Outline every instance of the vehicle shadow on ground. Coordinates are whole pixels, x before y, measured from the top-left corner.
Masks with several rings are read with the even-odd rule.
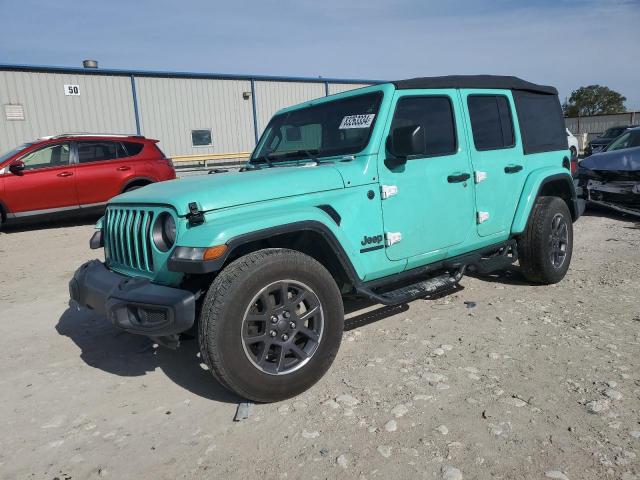
[[[635,229],[640,229],[640,216],[625,213],[597,205],[590,204],[583,214],[583,216],[598,217],[606,218],[627,223],[632,225],[625,226],[624,228]]]
[[[534,286],[537,285],[527,280],[521,272],[519,266],[514,265],[507,269],[497,270],[490,273],[482,274],[475,272],[466,272],[467,276],[475,278],[480,281],[492,283],[497,283],[516,286]]]
[[[410,307],[408,303],[387,306],[378,304],[368,299],[356,298],[349,298],[344,301],[345,316],[344,331],[348,331],[371,324],[408,311]],[[456,287],[437,294],[429,295],[413,301],[423,300],[433,301],[464,290],[464,286],[458,284]],[[374,306],[378,307],[353,316],[349,315],[362,310],[369,309]]]
[[[227,390],[214,379],[210,372],[201,366],[198,343],[194,338],[183,341],[178,349],[174,350],[163,347],[155,347],[152,341],[146,337],[120,331],[108,322],[105,318],[90,311],[79,311],[74,308],[68,308],[59,319],[56,329],[59,334],[69,337],[81,350],[80,357],[87,365],[115,375],[126,377],[142,376],[159,368],[175,383],[196,395],[212,400],[228,403],[237,403],[243,400]]]
[[[14,221],[3,226],[0,231],[0,235],[32,231],[71,227],[91,225],[94,225],[102,214],[84,214],[84,215],[52,220],[48,219],[34,219]]]
[[[344,324],[344,331],[348,331],[371,324],[398,314],[405,312],[409,309],[409,305],[404,304],[392,306],[380,306],[373,310],[371,310],[346,318]],[[345,313],[347,316],[352,313],[377,305],[371,301],[360,299],[351,299],[344,302]]]

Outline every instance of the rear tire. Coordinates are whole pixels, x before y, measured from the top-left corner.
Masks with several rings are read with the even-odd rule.
[[[518,241],[519,260],[522,272],[529,281],[542,284],[552,284],[557,283],[563,279],[569,267],[571,261],[573,241],[572,219],[571,214],[565,202],[557,197],[544,197],[538,197],[530,215],[526,230]]]
[[[292,397],[308,389],[320,379],[332,364],[340,345],[344,324],[344,311],[340,292],[330,273],[315,259],[296,251],[284,249],[264,249],[246,255],[236,260],[224,269],[211,284],[203,304],[199,324],[199,339],[202,358],[214,376],[226,387],[240,396],[256,402],[272,402]]]

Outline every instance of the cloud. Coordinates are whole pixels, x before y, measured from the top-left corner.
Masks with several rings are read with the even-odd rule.
[[[173,70],[215,71],[219,72],[386,79],[447,74],[481,73],[514,74],[533,81],[557,85],[563,97],[579,86],[597,83],[607,85],[627,96],[629,106],[640,109],[640,70],[637,64],[637,27],[640,23],[640,0],[535,0],[531,1],[499,0],[484,2],[472,0],[427,1],[413,0],[278,0],[219,2],[200,0],[177,2],[167,0],[52,2],[29,0],[2,3],[12,19],[0,32],[0,62],[78,65],[86,57],[98,58],[102,66]],[[24,33],[38,31],[38,36]]]

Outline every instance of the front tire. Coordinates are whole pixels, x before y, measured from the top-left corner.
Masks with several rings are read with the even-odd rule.
[[[338,351],[344,326],[344,311],[340,292],[330,273],[315,259],[296,251],[284,249],[265,249],[248,254],[234,261],[219,274],[210,287],[203,303],[199,325],[199,337],[201,356],[214,376],[226,387],[242,397],[259,402],[272,402],[292,397],[308,389],[320,379],[331,365]]]
[[[573,241],[572,218],[566,203],[558,197],[544,197],[538,197],[533,208],[525,231],[521,237],[518,244],[520,266],[523,274],[530,281],[543,284],[552,284],[560,282],[565,276],[571,261]]]

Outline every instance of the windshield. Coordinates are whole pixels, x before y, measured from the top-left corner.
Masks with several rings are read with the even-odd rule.
[[[625,127],[614,127],[606,130],[602,136],[604,138],[613,138],[617,137],[623,133],[626,129]]]
[[[640,130],[634,130],[632,131],[628,131],[619,137],[614,141],[607,147],[606,151],[611,151],[623,149],[636,147],[640,147]]]
[[[354,154],[360,152],[368,143],[375,121],[382,97],[382,92],[373,92],[307,107],[277,115],[272,118],[255,150],[250,162],[272,164],[272,162],[306,159],[314,160],[318,157]]]
[[[0,156],[0,164],[4,163],[6,160],[18,153],[22,150],[32,145],[32,143],[26,143],[5,153]]]

